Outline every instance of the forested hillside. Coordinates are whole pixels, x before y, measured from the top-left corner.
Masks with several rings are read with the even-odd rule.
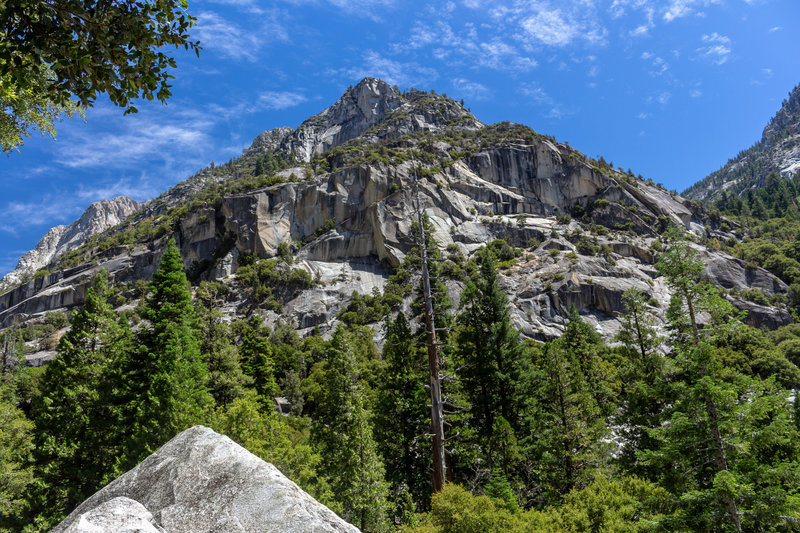
[[[711,211],[639,176],[517,124],[482,125],[461,103],[431,91],[401,90],[367,77],[327,109],[297,127],[265,131],[238,159],[210,166],[135,210],[122,223],[85,233],[56,255],[49,255],[0,294],[2,365],[0,448],[0,530],[48,531],[90,495],[190,426],[207,425],[278,468],[310,494],[363,531],[450,532],[521,531],[791,531],[800,519],[800,413],[792,398],[800,386],[800,326],[794,323],[800,303],[800,261],[795,184],[777,178],[750,197],[728,195]],[[431,381],[441,383],[446,485],[434,492]],[[423,254],[429,269],[438,363],[431,363],[423,300]],[[764,218],[756,218],[756,200],[763,202]]]
[[[651,306],[639,290],[627,290],[621,332],[607,345],[573,310],[563,336],[545,344],[523,342],[510,324],[508,299],[497,283],[496,267],[503,247],[485,246],[462,264],[470,276],[456,309],[449,303],[437,266],[432,269],[437,324],[441,326],[447,449],[447,487],[431,496],[430,414],[424,337],[416,303],[410,312],[391,312],[391,300],[380,294],[353,300],[331,340],[312,335],[302,339],[289,327],[266,328],[257,315],[227,324],[218,308],[225,285],[202,282],[191,295],[176,246],[170,243],[140,305],[114,313],[105,274],[96,276],[83,307],[72,314],[70,331],[59,340],[57,358],[44,369],[25,368],[12,362],[21,331],[5,332],[2,396],[2,525],[8,530],[45,530],[105,483],[132,466],[183,428],[202,423],[222,432],[269,462],[363,531],[500,531],[791,530],[800,510],[797,496],[800,413],[790,407],[791,390],[800,387],[800,328],[791,325],[769,333],[741,324],[741,315],[701,275],[704,266],[682,232],[675,227],[662,236],[663,249],[657,265],[673,291],[667,331],[656,329]],[[389,283],[399,291],[418,292],[420,257],[413,249]],[[378,350],[375,329],[365,326],[375,314],[384,318],[385,342]],[[272,407],[280,390],[291,404],[291,415],[281,416]],[[290,255],[273,267],[290,269]]]

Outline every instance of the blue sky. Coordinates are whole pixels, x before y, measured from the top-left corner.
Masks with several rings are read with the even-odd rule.
[[[101,97],[85,119],[61,122],[57,141],[33,136],[19,152],[0,159],[0,273],[8,272],[51,226],[71,222],[93,201],[124,194],[142,201],[153,197],[213,161],[220,163],[240,154],[261,131],[281,126],[294,126],[333,103],[347,87],[365,76],[379,77],[402,88],[434,89],[464,102],[485,123],[507,120],[531,126],[592,156],[598,156],[681,191],[757,141],[764,126],[800,79],[800,0],[533,0],[514,2],[463,0],[424,3],[394,0],[189,0],[189,11],[199,19],[191,34],[205,47],[199,57],[178,51],[172,99],[166,107],[156,102],[139,102],[140,114],[125,116]]]

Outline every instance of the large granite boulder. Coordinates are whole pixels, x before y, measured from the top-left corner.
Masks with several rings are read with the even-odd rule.
[[[343,520],[280,473],[274,466],[263,461],[226,437],[202,426],[196,426],[182,432],[137,466],[108,485],[86,500],[54,529],[53,533],[114,533],[126,531],[177,533],[228,532],[265,532],[298,533],[305,532],[358,533],[358,529]]]

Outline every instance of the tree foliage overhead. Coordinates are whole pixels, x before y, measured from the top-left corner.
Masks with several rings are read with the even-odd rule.
[[[99,94],[106,93],[113,104],[125,108],[125,114],[137,111],[130,101],[139,98],[164,102],[171,96],[168,70],[177,66],[167,47],[172,46],[200,52],[199,42],[191,41],[187,32],[194,24],[195,18],[188,14],[186,0],[120,0],[99,2],[95,0],[60,0],[53,2],[34,0],[3,0],[0,4],[0,102],[3,108],[0,130],[3,150],[8,151],[21,143],[21,134],[27,135],[31,126],[52,134],[52,121],[63,113],[69,115],[75,101],[82,108],[91,107]]]

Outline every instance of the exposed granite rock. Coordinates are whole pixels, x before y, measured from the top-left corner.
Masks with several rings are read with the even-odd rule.
[[[125,497],[116,497],[105,502],[78,517],[69,527],[65,529],[65,533],[164,533],[164,530],[154,524],[152,514],[140,503]]]
[[[336,317],[353,291],[364,293],[383,288],[391,268],[400,264],[413,243],[411,230],[417,204],[424,209],[434,227],[434,236],[443,248],[454,244],[464,256],[497,237],[526,250],[526,258],[511,268],[506,289],[514,305],[515,323],[527,336],[546,340],[562,332],[569,307],[574,304],[607,338],[617,331],[622,292],[632,284],[640,287],[664,309],[670,297],[655,269],[654,241],[667,223],[678,224],[699,237],[729,238],[733,235],[709,227],[704,208],[660,187],[598,164],[567,145],[511,124],[495,125],[487,136],[474,132],[484,127],[460,105],[441,96],[418,91],[401,94],[380,80],[366,78],[329,108],[296,129],[282,128],[261,134],[243,156],[292,151],[302,160],[356,138],[355,151],[379,139],[395,139],[407,133],[455,128],[478,140],[466,151],[455,150],[456,136],[412,136],[388,143],[392,150],[424,150],[429,160],[439,162],[427,176],[416,180],[415,162],[404,158],[349,162],[341,153],[331,156],[330,170],[299,180],[236,194],[227,194],[185,214],[174,227],[185,265],[193,278],[231,282],[231,296],[223,307],[229,316],[258,311],[271,323],[282,318],[303,332],[318,325],[323,335],[335,328]],[[46,311],[82,304],[91,275],[102,267],[109,271],[115,283],[150,279],[169,235],[128,248],[112,249],[94,257],[92,264],[55,272],[0,295],[0,328],[35,318]],[[321,283],[284,301],[282,317],[249,301],[232,278],[244,256],[274,257],[281,242],[297,246],[294,268],[304,268]],[[788,292],[788,287],[760,268],[747,270],[742,262],[727,255],[698,247],[708,263],[707,277],[725,289],[759,288],[769,295]],[[185,202],[209,183],[216,185],[228,178],[207,170],[183,182],[143,208],[130,220],[144,220]],[[582,232],[604,251],[602,257],[577,254],[576,240]],[[752,321],[774,323],[766,311],[752,310]],[[593,224],[612,230],[605,237],[588,233]],[[280,171],[283,177],[304,175],[302,167]],[[449,287],[456,302],[460,285],[454,281]],[[566,213],[574,213],[575,219],[565,225]],[[532,250],[532,241],[544,244]]]
[[[179,434],[133,469],[126,473],[86,500],[54,529],[53,533],[103,532],[136,531],[137,525],[143,531],[161,531],[165,533],[246,532],[275,533],[336,532],[358,533],[358,529],[344,521],[285,477],[273,466],[263,461],[226,437],[202,426],[195,426]],[[89,524],[95,525],[96,529],[88,529]]]
[[[138,209],[139,204],[125,196],[120,196],[110,200],[104,200],[92,203],[78,219],[69,225],[61,225],[51,228],[37,244],[35,248],[27,252],[19,259],[17,267],[0,280],[0,288],[17,284],[27,276],[46,266],[55,258],[70,250],[79,246],[91,237],[109,228],[118,224]]]

